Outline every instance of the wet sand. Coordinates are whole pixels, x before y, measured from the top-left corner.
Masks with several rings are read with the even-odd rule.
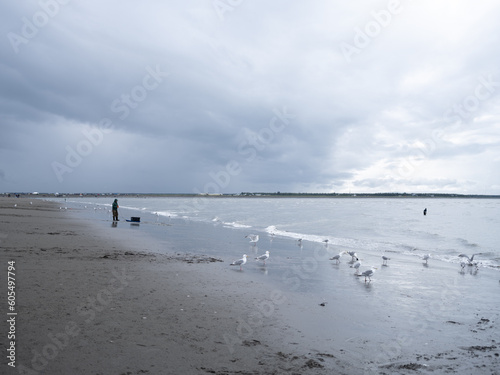
[[[121,224],[116,229],[108,222],[91,222],[52,203],[26,198],[0,198],[0,260],[3,301],[7,300],[7,261],[15,261],[16,281],[15,369],[4,355],[0,364],[2,374],[419,374],[435,373],[498,374],[500,346],[499,313],[500,292],[499,273],[493,270],[468,271],[460,275],[457,265],[431,262],[427,267],[414,258],[394,257],[387,267],[380,266],[371,284],[353,275],[345,257],[339,266],[327,260],[333,250],[316,248],[306,257],[273,256],[265,267],[249,261],[242,272],[228,265],[231,260],[208,249],[234,247],[233,253],[241,253],[236,231],[198,224],[170,223],[165,241],[156,241],[148,233]],[[7,352],[9,323],[3,318],[0,350]],[[290,240],[274,239],[274,249],[290,246]],[[324,270],[330,275],[322,286]],[[7,314],[7,303],[3,302],[3,315]]]

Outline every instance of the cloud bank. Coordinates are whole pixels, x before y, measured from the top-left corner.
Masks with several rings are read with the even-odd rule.
[[[384,1],[347,3],[339,1],[294,2],[234,1],[110,1],[44,0],[1,4],[2,55],[0,66],[0,191],[93,192],[165,192],[169,193],[265,191],[300,192],[431,192],[500,194],[500,114],[499,27],[500,3],[493,1]]]

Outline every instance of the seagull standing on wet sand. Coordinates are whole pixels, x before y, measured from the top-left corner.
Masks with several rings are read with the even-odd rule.
[[[383,265],[386,265],[387,267],[387,261],[391,259],[389,258],[384,255],[382,257],[383,261]]]
[[[265,254],[259,256],[255,258],[257,261],[261,260],[264,262],[264,266],[266,263],[267,258],[268,260],[270,253],[269,255],[269,251],[266,251]]]
[[[461,259],[460,265],[463,271],[467,265],[468,267],[469,263],[468,258],[467,260],[462,258]]]
[[[428,264],[428,259],[431,257],[430,254],[427,254],[423,256],[422,259],[425,260],[425,264]]]
[[[250,243],[255,244],[259,241],[259,235],[251,234],[248,235],[244,237],[247,238],[249,238],[250,242]]]
[[[343,251],[342,252],[336,255],[329,259],[331,260],[335,260],[337,265],[338,264],[340,263],[340,259],[343,254],[347,254],[345,253],[347,252]]]
[[[348,251],[347,253],[351,256],[351,262],[353,262],[357,260],[358,260],[358,258],[356,252],[352,251]]]
[[[372,267],[371,268],[371,269],[365,271],[358,275],[359,276],[364,276],[365,278],[365,283],[366,281],[367,276],[370,282],[371,280],[371,275],[372,277],[375,272],[375,270],[378,268]]]
[[[240,270],[242,270],[242,264],[243,266],[246,262],[247,260],[247,256],[245,253],[242,258],[242,259],[237,260],[231,263],[230,265],[233,266],[240,266]]]
[[[361,261],[360,263],[359,258],[354,264],[349,267],[354,268],[355,268],[356,271],[355,272],[357,276],[359,272],[359,268],[361,265]]]

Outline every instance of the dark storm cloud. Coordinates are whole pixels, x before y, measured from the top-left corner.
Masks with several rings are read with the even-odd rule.
[[[34,2],[9,2],[1,6],[2,59],[0,63],[1,189],[5,191],[92,191],[203,192],[206,186],[216,186],[220,192],[261,191],[345,191],[356,188],[368,191],[434,191],[498,193],[500,185],[496,172],[499,162],[499,111],[500,71],[498,67],[498,18],[500,6],[493,2],[378,1],[373,3],[256,1],[228,2],[224,8],[214,6],[217,2],[154,2],[108,1],[104,3],[55,0]],[[230,179],[216,181],[219,175]]]

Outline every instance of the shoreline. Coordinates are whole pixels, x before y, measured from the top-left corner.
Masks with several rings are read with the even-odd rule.
[[[482,194],[466,194],[444,193],[224,193],[214,194],[204,193],[200,194],[188,193],[90,193],[74,194],[70,193],[66,194],[52,193],[27,193],[0,193],[0,198],[16,198],[16,194],[23,198],[43,199],[44,198],[83,198],[88,197],[109,199],[110,197],[135,198],[156,198],[160,197],[177,198],[250,198],[254,199],[263,198],[361,198],[389,198],[402,199],[406,198],[417,199],[441,199],[445,198],[458,199],[500,199],[500,195]]]
[[[219,226],[242,232],[242,237],[250,232],[255,232],[263,239],[284,238],[294,241],[301,239],[306,243],[317,243],[324,244],[325,238],[330,240],[329,246],[332,251],[337,248],[340,250],[370,252],[369,248],[375,244],[383,250],[391,253],[395,251],[420,256],[431,251],[439,260],[459,264],[460,260],[457,254],[473,251],[477,253],[478,249],[462,248],[453,249],[454,245],[450,245],[449,249],[443,248],[444,241],[440,243],[441,248],[431,249],[432,243],[424,244],[417,237],[408,239],[400,238],[392,242],[394,246],[386,247],[383,235],[366,236],[354,238],[342,237],[342,230],[338,230],[330,235],[328,231],[315,231],[313,227],[311,232],[294,230],[286,227],[287,223],[275,224],[272,220],[262,224],[254,222],[250,224],[226,217],[221,220],[215,206],[221,207],[215,200],[211,202],[208,211],[209,215],[198,214],[197,209],[205,210],[209,203],[208,201],[198,202],[188,202],[170,209],[160,208],[145,201],[141,204],[141,199],[127,198],[123,198],[121,211],[124,217],[137,216],[142,216],[143,224],[139,232],[149,232],[149,236],[162,240],[164,236],[153,229],[154,226],[165,225],[172,229],[171,233],[175,234],[175,229],[179,228],[179,223],[184,226],[188,223],[192,223],[187,230],[199,230],[214,245],[210,247],[186,231],[177,235],[191,240],[184,243],[186,247],[190,246],[210,252],[222,245],[226,249],[227,243],[211,240],[218,237],[229,237],[240,249],[247,242],[228,234],[229,231],[219,230]],[[87,219],[106,223],[110,218],[109,201],[103,202],[99,199],[76,198],[67,202],[62,199],[58,200],[59,204],[79,213]],[[480,251],[488,255],[480,260],[480,267],[493,269],[500,271],[499,258],[492,252]],[[214,231],[207,231],[204,226],[195,226],[193,222],[202,222],[209,225]],[[377,224],[388,219],[380,217]],[[264,241],[260,241],[258,245],[268,246]],[[175,199],[170,201],[175,207]],[[134,202],[129,205],[129,199]],[[229,204],[228,200],[222,204]],[[464,241],[459,237],[457,241]],[[428,218],[432,220],[435,216]],[[170,225],[177,222],[175,226]],[[186,209],[186,213],[181,212]],[[262,250],[272,250],[266,248]]]
[[[337,266],[325,259],[329,254],[317,246],[303,258],[272,257],[267,267],[251,263],[240,272],[209,250],[218,247],[239,247],[241,233],[204,224],[174,222],[166,228],[164,241],[151,240],[147,231],[135,230],[129,226],[114,228],[110,222],[78,219],[78,212],[60,211],[58,205],[43,201],[16,200],[18,207],[12,208],[13,199],[0,199],[1,265],[13,258],[18,266],[19,317],[17,362],[37,373],[64,374],[130,373],[251,374],[371,374],[460,373],[495,374],[499,365],[500,334],[497,301],[499,287],[497,271],[482,270],[478,275],[459,275],[454,265],[432,263],[426,268],[416,261],[402,257],[379,269],[372,284],[355,277],[345,262]],[[293,241],[275,238],[273,247],[288,247]],[[4,362],[0,366],[15,374]],[[410,265],[400,269],[396,262]],[[33,350],[39,354],[35,363]],[[41,369],[34,371],[33,362]]]
[[[144,240],[141,235],[135,243],[130,238],[103,237],[103,233],[95,234],[96,228],[61,211],[53,203],[37,201],[30,205],[26,199],[15,208],[6,207],[6,202],[0,198],[0,218],[2,222],[1,265],[12,259],[16,263],[17,295],[16,369],[7,365],[5,355],[0,363],[3,373],[54,374],[179,374],[282,373],[287,370],[310,374],[326,374],[326,370],[315,366],[317,359],[307,353],[283,352],[277,310],[284,297],[279,291],[259,292],[265,287],[249,277],[235,277],[235,273],[216,259],[197,254],[167,255],[152,251],[141,251],[136,246]],[[249,284],[260,291],[245,290],[242,304],[242,291]],[[268,314],[270,305],[277,309]]]

